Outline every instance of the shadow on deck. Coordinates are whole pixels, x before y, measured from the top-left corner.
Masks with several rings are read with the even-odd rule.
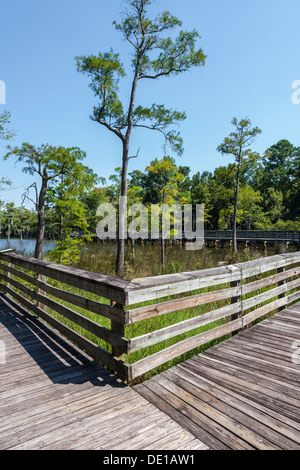
[[[0,450],[176,450],[188,450],[207,449],[200,441],[118,378],[59,335],[53,330],[12,302],[4,296],[0,296],[0,410],[1,417],[0,434]]]

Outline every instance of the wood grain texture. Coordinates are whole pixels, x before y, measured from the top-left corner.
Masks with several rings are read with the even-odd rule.
[[[58,335],[56,331],[42,324],[38,320],[21,309],[0,298],[0,340],[5,346],[5,363],[0,363],[0,411],[1,415],[0,438],[0,450],[112,450],[142,450],[146,449],[169,450],[187,449],[191,451],[208,449],[202,442],[131,388],[76,347]]]
[[[156,376],[133,388],[205,443],[210,449],[217,450],[221,449],[300,450],[300,372],[299,363],[293,362],[294,340],[300,341],[300,302],[289,308],[223,342],[201,354]]]

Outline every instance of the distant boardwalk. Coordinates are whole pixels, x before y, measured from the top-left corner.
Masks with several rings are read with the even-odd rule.
[[[252,244],[271,244],[275,245],[284,243],[285,244],[300,247],[300,231],[277,231],[255,230],[237,230],[237,240],[239,243]],[[204,234],[204,238],[207,245],[220,243],[221,246],[226,243],[230,243],[232,238],[232,231],[226,230],[205,230]]]
[[[9,305],[4,297],[0,296],[0,438],[0,449],[49,449],[132,450],[146,449],[171,450],[180,449],[193,450],[206,448],[200,441],[119,379],[61,338],[53,331],[37,321],[21,309]]]

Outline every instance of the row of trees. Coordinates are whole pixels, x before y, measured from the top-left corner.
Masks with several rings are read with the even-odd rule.
[[[183,209],[184,204],[205,204],[205,229],[233,229],[235,210],[238,229],[279,229],[296,230],[300,229],[300,149],[286,140],[281,140],[266,150],[262,157],[256,154],[254,158],[244,158],[239,168],[238,161],[217,167],[213,172],[206,171],[192,175],[189,167],[177,165],[174,158],[167,156],[160,159],[156,158],[143,171],[135,170],[129,173],[127,180],[128,192],[128,204],[141,203],[150,209],[151,204],[170,204],[179,203]],[[25,206],[15,207],[13,203],[2,204],[0,208],[0,226],[3,236],[30,237],[40,232],[40,226],[42,221],[44,233],[43,237],[56,239],[58,243],[57,253],[70,259],[72,252],[77,253],[79,241],[72,237],[76,231],[84,234],[87,241],[96,236],[96,227],[98,222],[97,209],[100,204],[109,202],[118,207],[121,183],[121,168],[116,168],[115,174],[111,175],[108,182],[96,175],[78,160],[84,158],[84,154],[74,149],[51,148],[47,146],[37,149],[28,146],[17,149],[12,149],[8,155],[14,154],[24,163],[23,170],[40,176],[40,184],[33,183],[24,197],[32,200],[36,210],[28,210]],[[236,190],[239,171],[239,188],[238,195]],[[131,221],[129,213],[127,223]],[[42,219],[40,212],[42,206]]]

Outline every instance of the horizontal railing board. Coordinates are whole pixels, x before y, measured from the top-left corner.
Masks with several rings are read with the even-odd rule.
[[[161,315],[166,314],[188,308],[196,307],[205,304],[246,294],[289,278],[300,274],[300,267],[299,267],[273,275],[251,283],[245,284],[235,287],[228,288],[195,295],[158,303],[129,310],[127,309],[128,323],[132,323],[155,317]]]
[[[280,273],[274,274],[272,275],[256,281],[250,282],[241,285],[241,295],[244,295],[268,286],[272,285],[276,283],[287,279],[291,277],[296,276],[300,274],[300,267],[296,267],[289,270],[284,271]]]
[[[265,273],[272,270],[284,267],[300,262],[300,253],[298,252],[291,254],[287,254],[275,255],[271,257],[267,258],[261,258],[257,260],[254,260],[243,263],[237,264],[241,269],[242,273],[242,279],[244,279],[261,274]]]
[[[10,266],[4,265],[0,263],[0,271],[12,274],[41,289],[53,296],[84,309],[123,324],[125,323],[125,311],[119,307],[107,305],[67,291],[54,287]]]
[[[20,255],[13,253],[6,254],[0,253],[0,260],[8,261],[16,265],[37,273],[68,284],[86,291],[94,293],[125,305],[126,303],[126,293],[125,288],[129,285],[134,285],[129,281],[111,276],[94,273],[67,266],[62,265],[33,258],[26,258]]]
[[[243,263],[198,271],[160,276],[155,277],[134,279],[131,285],[128,285],[127,290],[128,294],[127,305],[130,305],[182,293],[217,285],[224,284],[258,275],[283,267],[300,262],[300,252],[278,255],[267,258],[261,258]]]
[[[122,361],[115,357],[111,354],[64,324],[35,305],[6,285],[0,283],[0,289],[8,294],[27,309],[42,319],[75,344],[96,360],[100,362],[105,366],[116,372],[121,377],[125,380],[127,380],[127,365]]]
[[[229,323],[213,329],[176,343],[169,347],[152,355],[142,359],[129,366],[129,376],[131,380],[138,377],[151,370],[179,356],[192,350],[213,340],[221,337],[241,328],[242,326],[242,321],[240,318]]]
[[[62,300],[88,311],[115,321],[125,324],[125,314],[124,310],[118,307],[106,305],[88,298],[80,296],[76,294],[59,289],[39,280],[37,284],[40,289],[42,289],[47,293]]]
[[[130,310],[127,310],[128,318],[128,322],[132,323],[152,318],[156,316],[178,311],[183,309],[196,307],[201,305],[226,299],[240,295],[241,291],[241,286],[226,289],[213,291],[201,294],[181,298],[155,304]]]
[[[172,338],[195,329],[239,312],[241,309],[241,302],[230,305],[228,305],[219,309],[208,312],[197,316],[163,328],[129,340],[128,349],[129,352],[133,352],[153,345]]]
[[[112,345],[123,349],[124,354],[127,350],[127,342],[124,338],[120,337],[114,333],[90,319],[59,303],[33,290],[13,279],[9,279],[9,284],[18,289],[33,299],[48,307],[89,332],[95,335],[104,341]],[[4,275],[0,274],[0,280],[6,280]]]
[[[248,309],[254,306],[264,302],[276,296],[287,292],[296,288],[300,286],[300,279],[299,279],[283,284],[283,285],[269,290],[260,294],[254,296],[241,302],[242,309],[243,311]]]
[[[0,270],[5,272],[16,276],[35,286],[37,286],[38,280],[32,276],[28,274],[18,270],[11,266],[5,265],[4,266],[1,262],[0,264]]]
[[[243,327],[263,316],[277,309],[286,305],[287,305],[288,302],[289,304],[288,297],[283,297],[267,304],[245,315],[243,315],[242,320],[242,325]]]
[[[198,316],[163,328],[129,340],[128,351],[133,352],[172,338],[179,335],[213,322],[224,318],[230,315],[247,310],[252,307],[271,299],[281,294],[300,286],[300,279],[298,279],[258,295],[252,297],[252,298],[238,302]]]
[[[182,277],[174,278],[174,276],[170,274],[170,278],[165,280],[165,284],[163,283],[150,287],[144,288],[140,285],[139,289],[135,288],[134,290],[128,291],[128,301],[127,305],[131,305],[147,301],[161,298],[192,291],[212,286],[229,283],[240,279],[240,269],[234,266],[230,266],[230,269],[225,269],[213,271],[215,269],[209,270],[203,270],[201,277],[191,275]],[[134,279],[134,283],[138,283],[138,281]]]
[[[288,295],[287,298],[287,304],[289,304],[299,299],[300,297],[300,291],[298,291]]]
[[[184,340],[143,359],[136,362],[130,366],[129,376],[133,379],[177,357],[211,341],[219,338],[240,329],[261,317],[277,309],[290,303],[293,294],[291,295],[277,300],[255,310],[247,314],[240,318],[221,326],[217,327]],[[300,297],[300,292],[297,292],[298,296]]]
[[[108,329],[100,325],[92,320],[69,308],[41,294],[37,294],[36,297],[37,301],[53,310],[69,320],[113,346],[117,347],[122,348],[124,353],[127,351],[127,341],[123,338],[112,332]]]

